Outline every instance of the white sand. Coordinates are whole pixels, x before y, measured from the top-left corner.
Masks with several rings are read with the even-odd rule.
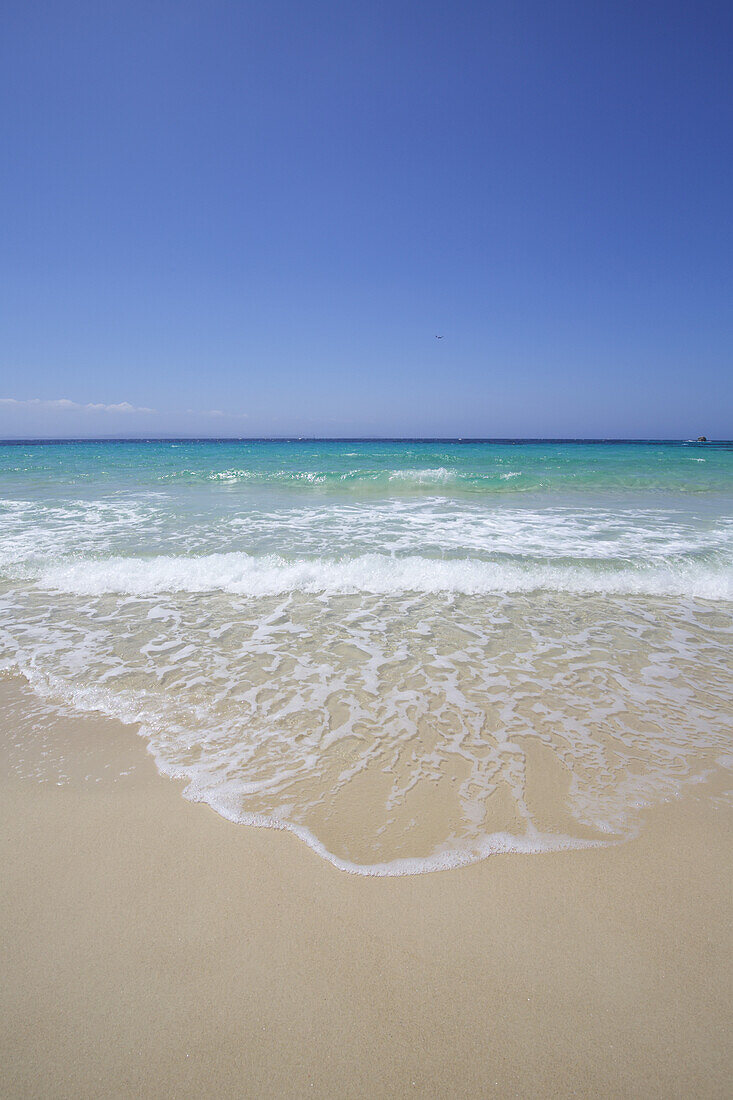
[[[462,870],[398,879],[366,879],[336,871],[290,834],[231,825],[205,807],[185,802],[177,785],[159,777],[135,734],[111,722],[67,719],[64,738],[75,725],[78,745],[93,744],[98,757],[134,763],[132,774],[120,781],[73,778],[65,786],[20,779],[5,765],[0,777],[2,832],[2,947],[0,1093],[7,1097],[289,1097],[312,1096],[721,1097],[731,1095],[733,809],[712,805],[704,789],[650,814],[640,839],[617,848],[528,856],[498,856]]]

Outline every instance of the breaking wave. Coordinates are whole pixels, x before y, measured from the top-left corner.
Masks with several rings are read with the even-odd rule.
[[[337,867],[365,874],[405,874],[457,866],[496,852],[528,852],[613,843],[635,834],[644,807],[675,797],[692,782],[728,783],[733,707],[733,514],[730,494],[732,449],[706,447],[705,456],[683,447],[485,446],[459,448],[441,444],[167,444],[96,444],[0,451],[0,675],[22,673],[43,707],[100,713],[138,727],[162,773],[186,781],[186,795],[237,822],[289,829]]]
[[[255,597],[283,594],[291,592],[345,594],[453,593],[468,595],[535,591],[683,596],[723,600],[733,599],[733,573],[729,568],[698,564],[603,566],[596,563],[511,563],[464,559],[438,560],[419,556],[399,557],[374,554],[339,560],[325,558],[288,560],[273,554],[256,557],[240,552],[191,557],[158,556],[150,559],[119,557],[99,561],[81,560],[42,569],[35,580],[45,588],[81,595],[123,594],[147,596],[159,593],[220,591]]]

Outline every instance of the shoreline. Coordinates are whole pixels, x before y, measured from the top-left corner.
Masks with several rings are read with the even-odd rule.
[[[120,723],[89,717],[58,719],[55,737],[74,737],[64,785],[19,778],[2,759],[3,987],[0,1087],[6,1096],[267,1096],[420,1095],[724,1097],[733,1068],[730,990],[733,986],[732,806],[712,804],[701,787],[648,813],[639,838],[615,847],[529,855],[496,855],[461,869],[397,878],[373,878],[339,872],[287,831],[234,825],[181,795],[181,785],[159,776],[142,740]]]

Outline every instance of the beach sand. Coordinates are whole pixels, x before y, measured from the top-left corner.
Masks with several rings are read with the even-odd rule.
[[[0,1045],[0,1093],[5,1097],[289,1097],[312,1096],[721,1097],[730,1095],[733,971],[733,810],[698,787],[681,800],[649,812],[639,838],[618,847],[548,854],[496,856],[465,869],[403,878],[364,878],[337,871],[289,833],[236,826],[181,797],[181,785],[161,777],[132,729],[96,718],[60,718],[44,734],[43,746],[65,745],[64,785],[19,777],[12,756],[18,708],[28,704],[24,689],[8,679],[0,684],[7,701],[1,774],[2,963]]]

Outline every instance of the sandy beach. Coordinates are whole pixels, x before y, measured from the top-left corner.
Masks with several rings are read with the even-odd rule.
[[[19,710],[31,697],[18,681],[6,681],[2,792],[2,927],[3,961],[0,1092],[7,1097],[138,1096],[481,1096],[724,1097],[731,1081],[732,811],[701,788],[648,814],[640,838],[612,849],[492,857],[469,868],[402,878],[364,878],[337,871],[289,833],[236,826],[182,797],[179,785],[158,775],[141,739],[128,727],[94,718],[58,718],[43,742],[67,746],[63,784],[18,777],[7,752]]]
[[[733,373],[731,365],[733,8],[730,4],[367,3],[57,4],[8,1],[0,16],[3,250],[0,340],[0,1100],[733,1100]]]

